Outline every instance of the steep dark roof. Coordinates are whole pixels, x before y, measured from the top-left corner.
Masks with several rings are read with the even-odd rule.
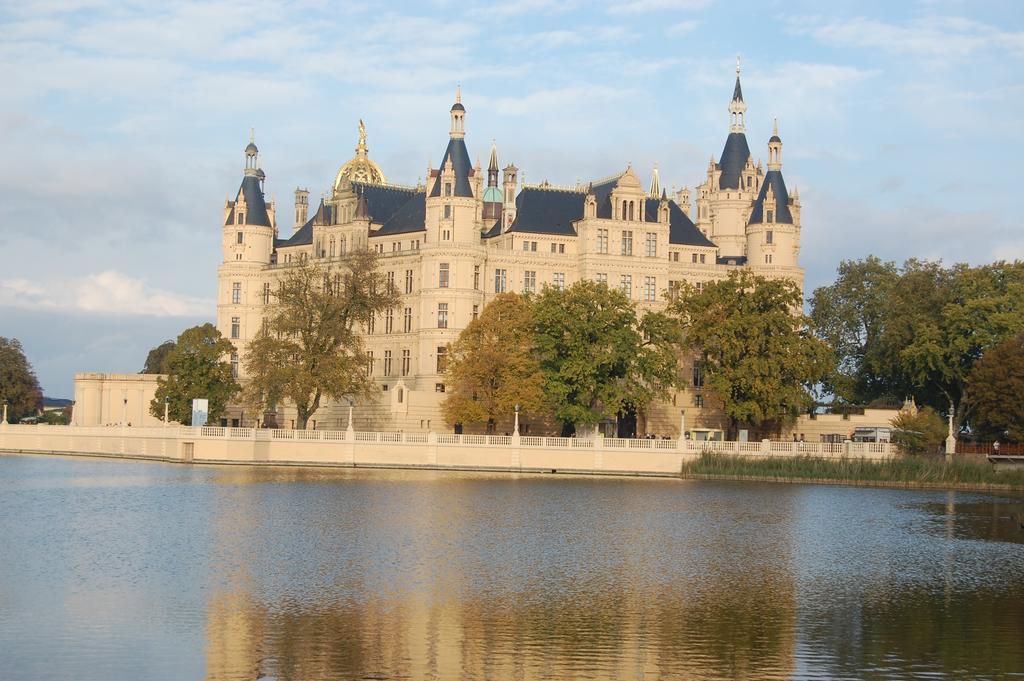
[[[524,187],[516,198],[516,214],[515,219],[509,231],[554,234],[558,235],[575,236],[576,232],[570,223],[581,218],[583,213],[584,192],[546,189]]]
[[[743,99],[739,76],[737,74],[734,90],[733,97],[733,101],[743,101]]]
[[[731,132],[728,137],[722,153],[719,165],[721,172],[719,185],[720,189],[738,189],[740,184],[740,175],[750,156],[749,147],[744,133],[738,132]]]
[[[369,214],[372,222],[378,224],[386,224],[416,193],[415,189],[383,185],[352,183],[353,190],[359,193],[367,199]]]
[[[768,139],[769,143],[776,142],[781,143],[781,138],[777,135],[773,135]]]
[[[425,231],[425,192],[419,192],[414,194],[389,217],[373,236],[378,236]]]
[[[465,108],[461,103],[457,102],[452,106],[451,111],[460,111],[464,112]]]
[[[780,170],[769,170],[766,174],[758,196],[754,203],[748,224],[758,224],[764,222],[764,202],[770,185],[775,196],[774,217],[774,223],[792,224],[793,220],[789,207],[789,199],[787,190]]]
[[[622,175],[621,173],[591,186],[590,189],[595,195],[597,207],[597,217],[604,219],[611,219],[612,215],[612,208],[610,196],[611,192],[616,186]]]
[[[328,210],[322,198],[319,205],[313,216],[301,227],[297,230],[287,239],[275,239],[274,248],[285,247],[299,246],[312,244],[313,223],[324,224],[328,215]]]
[[[453,194],[460,197],[473,197],[472,191],[469,181],[472,166],[468,151],[462,138],[450,138],[438,172],[443,172],[447,161],[451,158],[456,179]],[[441,187],[440,174],[429,195],[435,197],[441,196]]]
[[[669,240],[671,244],[688,245],[707,247],[715,247],[715,244],[706,237],[674,201],[669,201],[670,225]],[[655,205],[654,211],[658,210]]]
[[[258,178],[253,175],[245,175],[243,179],[235,202],[231,203],[232,210],[230,211],[225,224],[230,225],[235,224],[235,207],[239,197],[245,200],[246,208],[245,223],[250,225],[271,226],[265,202]]]
[[[500,218],[496,220],[492,226],[481,234],[482,238],[490,238],[501,235],[502,220]]]

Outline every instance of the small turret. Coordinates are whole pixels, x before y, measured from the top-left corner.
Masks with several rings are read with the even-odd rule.
[[[309,189],[295,188],[295,215],[294,230],[297,230],[307,222],[308,218],[308,209]]]
[[[652,174],[652,179],[649,194],[650,198],[658,199],[662,192],[660,184],[659,171],[656,163]]]
[[[780,171],[782,167],[782,142],[778,132],[778,123],[776,118],[773,125],[773,134],[769,140],[768,145],[768,160],[767,167],[769,171]]]
[[[464,120],[466,111],[461,101],[461,86],[457,86],[456,100],[450,111],[451,117],[450,137],[453,139],[459,139],[464,138],[465,134]]]
[[[745,132],[745,119],[746,105],[743,98],[740,80],[740,58],[737,56],[736,71],[736,78],[733,96],[729,106],[730,118],[730,132],[734,132],[741,133]]]

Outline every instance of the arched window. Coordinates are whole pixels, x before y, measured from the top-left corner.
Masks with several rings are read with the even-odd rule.
[[[628,205],[628,217],[630,221],[634,220],[634,212],[635,202],[631,200]]]

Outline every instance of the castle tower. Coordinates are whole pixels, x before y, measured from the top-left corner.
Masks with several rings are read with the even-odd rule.
[[[309,189],[295,188],[295,218],[293,231],[296,231],[304,225],[308,219],[308,209]]]
[[[492,142],[487,173],[487,186],[483,194],[483,217],[485,221],[484,229],[488,229],[494,221],[501,217],[503,200],[501,191],[498,187],[498,178],[499,172],[496,145]]]
[[[254,136],[251,130],[250,140],[245,149],[245,162],[242,181],[234,201],[228,200],[225,204],[222,249],[225,262],[261,263],[267,265],[270,261],[276,229],[273,204],[266,203],[264,191],[265,174],[259,166],[259,152],[254,142]]]
[[[503,207],[502,211],[503,223],[503,229],[507,229],[515,219],[516,211],[516,197],[518,168],[511,163],[503,169]]]
[[[748,262],[752,267],[798,267],[800,222],[798,198],[789,196],[782,173],[782,141],[778,133],[778,124],[776,120],[768,145],[768,157],[767,172],[757,197],[753,204],[746,231]]]
[[[472,181],[475,174],[465,143],[465,108],[461,101],[461,88],[456,93],[456,100],[450,110],[450,122],[449,141],[438,170],[431,170],[428,182],[429,191],[426,201],[426,219],[427,241],[438,243],[478,243],[479,237],[477,205],[479,198],[474,194]]]

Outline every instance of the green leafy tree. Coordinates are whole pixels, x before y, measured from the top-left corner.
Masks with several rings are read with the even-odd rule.
[[[208,419],[211,423],[222,415],[229,401],[239,391],[239,385],[233,376],[231,367],[225,358],[235,351],[234,346],[220,334],[214,325],[207,323],[187,329],[178,336],[173,350],[166,358],[164,366],[167,376],[159,378],[155,396],[150,405],[150,413],[157,418],[163,418],[165,400],[167,400],[169,419],[191,426],[192,399],[209,399]]]
[[[974,365],[968,380],[967,395],[968,410],[971,414],[972,429],[981,439],[1024,442],[1024,351],[1024,334],[1019,334],[986,351]]]
[[[894,430],[892,437],[892,441],[899,446],[904,453],[912,455],[933,454],[938,452],[943,445],[948,433],[948,426],[933,408],[925,406],[916,413],[909,410],[905,410],[898,413],[891,423]]]
[[[168,340],[150,350],[145,361],[144,368],[140,373],[147,374],[159,374],[166,373],[166,363],[167,359],[176,347],[176,343],[172,340]]]
[[[811,299],[810,321],[816,335],[827,342],[835,353],[835,368],[825,380],[823,387],[841,401],[862,405],[883,396],[890,397],[899,396],[904,387],[900,382],[898,371],[883,353],[881,340],[889,317],[889,297],[900,276],[896,265],[871,256],[861,261],[845,261],[840,264],[836,283],[816,289]]]
[[[15,423],[23,417],[36,415],[42,407],[43,394],[37,379],[19,341],[14,338],[0,337],[0,415],[5,402],[8,406],[8,422]]]
[[[630,409],[641,410],[654,399],[667,396],[668,389],[678,383],[678,326],[659,313],[648,312],[638,319],[636,308],[623,293],[596,282],[582,280],[565,289],[546,287],[533,303],[533,326],[537,357],[544,377],[544,390],[547,400],[557,419],[566,424],[590,427],[605,419],[612,419]]]
[[[958,433],[968,420],[967,405],[964,396],[972,368],[986,350],[1024,330],[1024,263],[997,263],[980,267],[959,265],[944,269],[939,263],[912,261],[905,265],[901,278],[890,298],[889,321],[882,338],[883,351],[903,374],[908,394],[914,394],[919,402],[941,412],[951,408],[954,416],[954,429]]]
[[[245,365],[248,381],[245,391],[245,402],[261,412],[284,399],[290,400],[297,409],[296,428],[305,429],[309,418],[318,410],[324,397],[337,400],[354,396],[373,397],[376,393],[366,369],[369,359],[357,326],[366,327],[373,317],[398,304],[400,296],[377,267],[377,255],[367,250],[358,250],[349,254],[332,266],[309,260],[283,270],[263,327],[249,345]]]
[[[831,351],[827,344],[812,335],[806,316],[798,313],[801,303],[801,290],[789,280],[763,278],[745,270],[732,271],[727,279],[706,284],[701,292],[688,285],[681,289],[671,308],[680,321],[684,336],[683,347],[695,356],[695,362],[704,377],[705,389],[721,403],[728,423],[729,436],[733,438],[742,426],[767,434],[809,409],[813,405],[812,388],[826,377],[833,368]]]
[[[483,422],[512,414],[517,404],[522,412],[540,414],[545,407],[543,378],[534,348],[531,306],[525,297],[512,293],[498,294],[461,333],[450,349],[446,397],[441,407],[449,425]]]

